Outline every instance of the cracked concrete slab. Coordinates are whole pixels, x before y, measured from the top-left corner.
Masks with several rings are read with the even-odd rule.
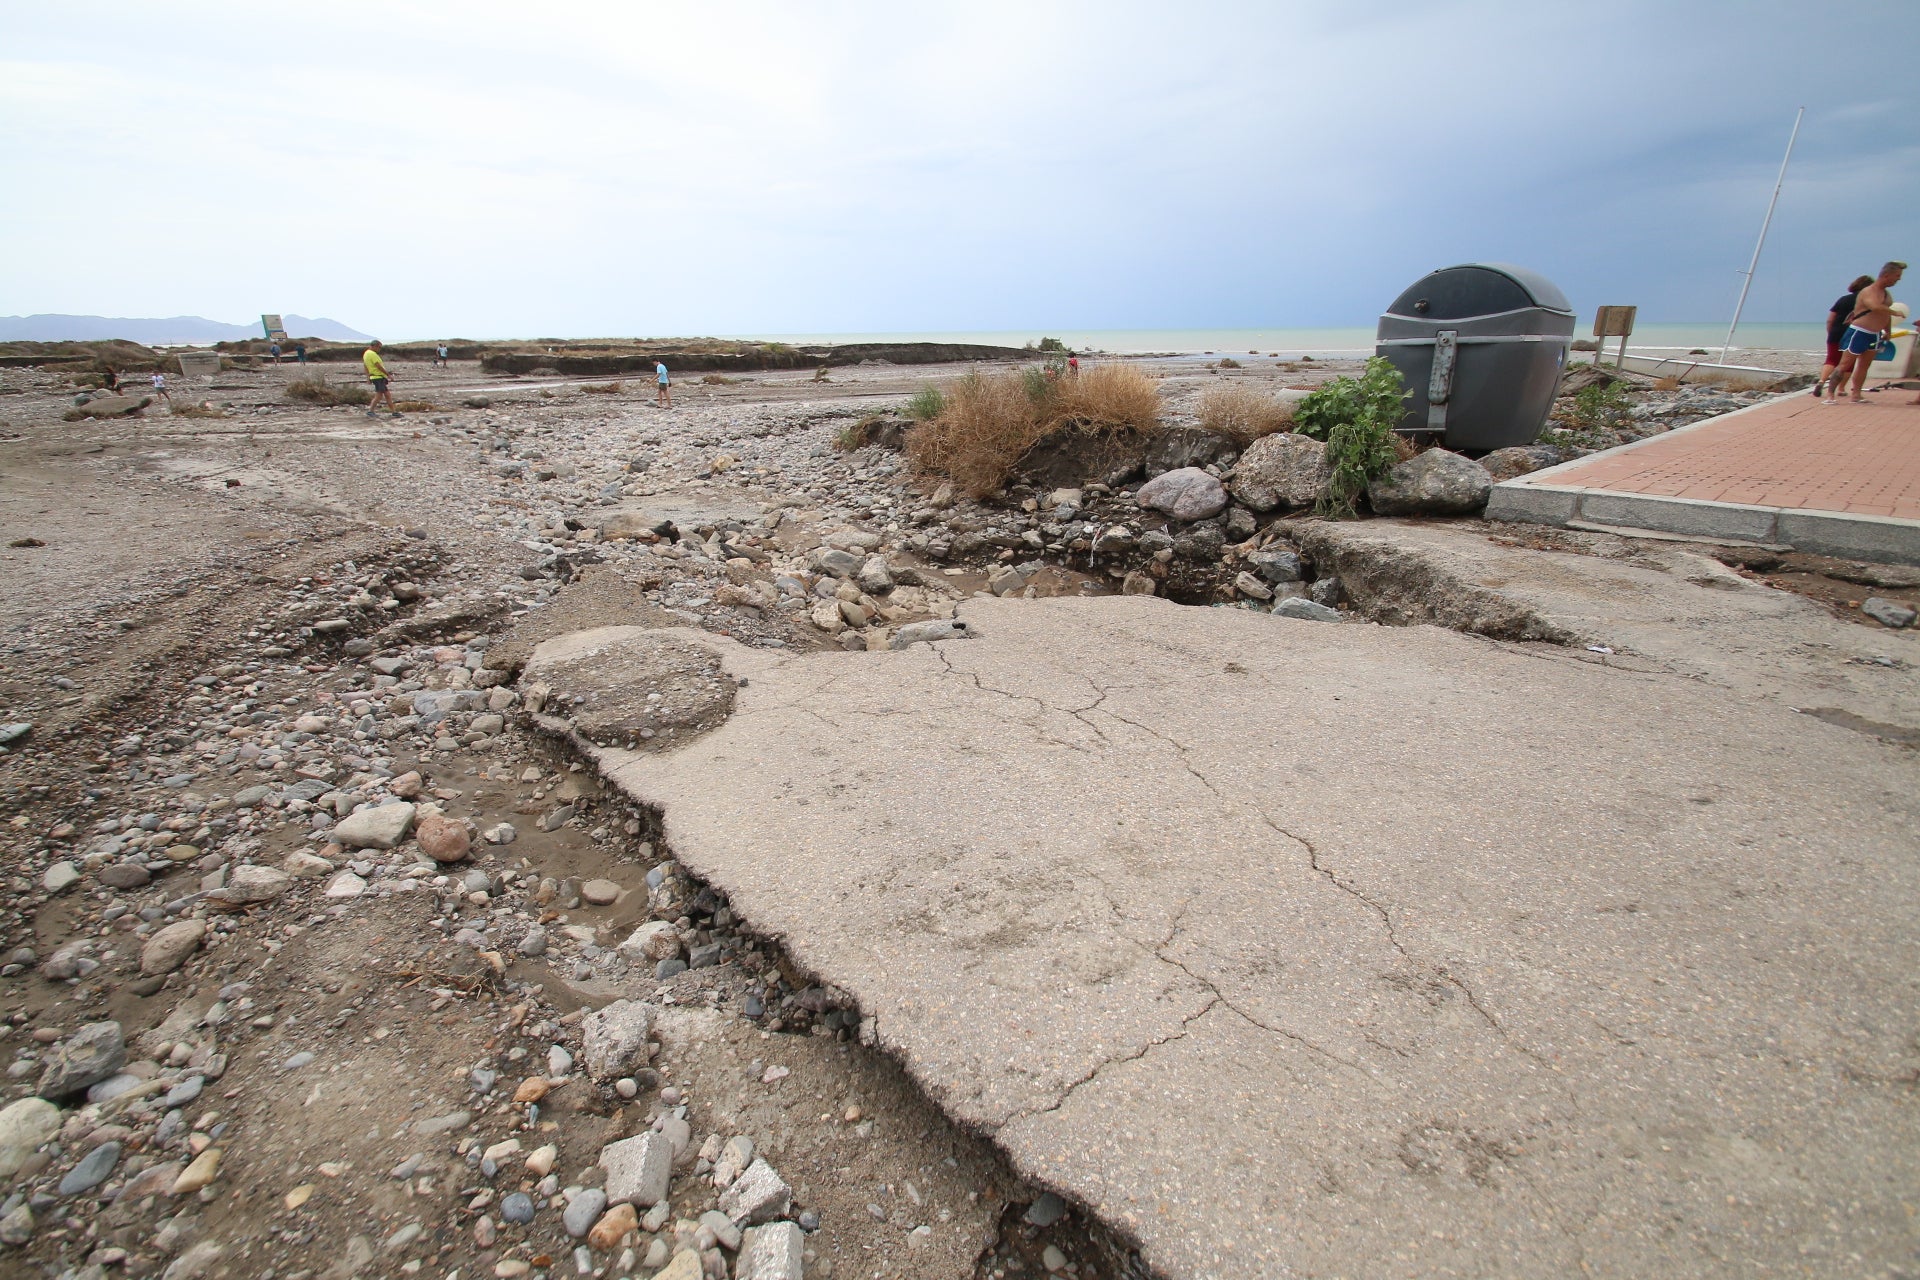
[[[660,811],[672,850],[820,977],[855,995],[884,1043],[950,1114],[995,1136],[1023,1170],[1133,1236],[1164,1275],[1746,1275],[1787,1264],[1819,1274],[1877,1274],[1915,1251],[1916,942],[1915,769],[1911,752],[1691,678],[1563,661],[1439,628],[1314,623],[1130,598],[968,602],[973,639],[891,652],[783,657],[700,636],[744,686],[726,723],[671,753],[594,752],[613,782]]]

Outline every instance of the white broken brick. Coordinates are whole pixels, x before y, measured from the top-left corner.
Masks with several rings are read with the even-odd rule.
[[[802,1229],[792,1221],[781,1221],[747,1230],[738,1255],[735,1273],[736,1280],[803,1280],[803,1260],[804,1236]]]
[[[734,1221],[746,1225],[762,1224],[786,1212],[791,1196],[789,1187],[764,1159],[756,1158],[720,1198],[719,1208]]]
[[[648,1207],[659,1204],[667,1198],[671,1174],[672,1149],[670,1140],[662,1134],[648,1132],[635,1137],[611,1143],[602,1149],[597,1163],[606,1171],[605,1190],[610,1204],[627,1203]]]

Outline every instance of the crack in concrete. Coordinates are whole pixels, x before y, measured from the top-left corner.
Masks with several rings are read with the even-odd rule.
[[[1156,1048],[1186,1037],[1193,1023],[1224,1002],[1217,990],[1203,1007],[1182,1019],[1179,1030],[1170,1035],[1151,1038],[1136,1051],[1103,1059],[1081,1077],[1068,1083],[1053,1101],[1043,1106],[1019,1108],[1010,1113],[995,1126],[996,1132],[1018,1121],[1058,1111],[1080,1087],[1090,1083],[1110,1067],[1140,1060]]]

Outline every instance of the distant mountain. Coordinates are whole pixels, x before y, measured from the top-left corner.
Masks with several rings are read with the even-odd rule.
[[[0,317],[0,341],[84,341],[120,339],[152,346],[175,345],[203,345],[265,336],[259,324],[229,324],[191,315],[166,318],[124,318],[55,314]],[[327,318],[310,318],[289,314],[282,319],[290,337],[346,342],[367,341],[369,336]]]

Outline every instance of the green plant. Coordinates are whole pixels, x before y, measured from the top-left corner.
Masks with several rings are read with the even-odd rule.
[[[1618,430],[1627,425],[1631,418],[1630,407],[1622,384],[1616,382],[1603,385],[1596,383],[1580,389],[1573,397],[1573,404],[1567,415],[1571,426],[1576,430],[1586,432],[1606,430]]]
[[[903,408],[905,415],[918,422],[930,421],[940,416],[947,406],[947,397],[938,387],[926,385],[908,399]]]
[[[1370,357],[1360,378],[1338,377],[1311,392],[1300,404],[1294,417],[1296,431],[1327,443],[1326,457],[1332,473],[1328,491],[1315,508],[1319,515],[1345,519],[1355,514],[1355,503],[1369,481],[1392,467],[1399,459],[1393,429],[1400,423],[1407,391],[1398,370],[1385,358]]]
[[[1071,354],[1070,350],[1062,340],[1052,337],[1042,337],[1034,349],[1042,353],[1058,353],[1064,355]]]

